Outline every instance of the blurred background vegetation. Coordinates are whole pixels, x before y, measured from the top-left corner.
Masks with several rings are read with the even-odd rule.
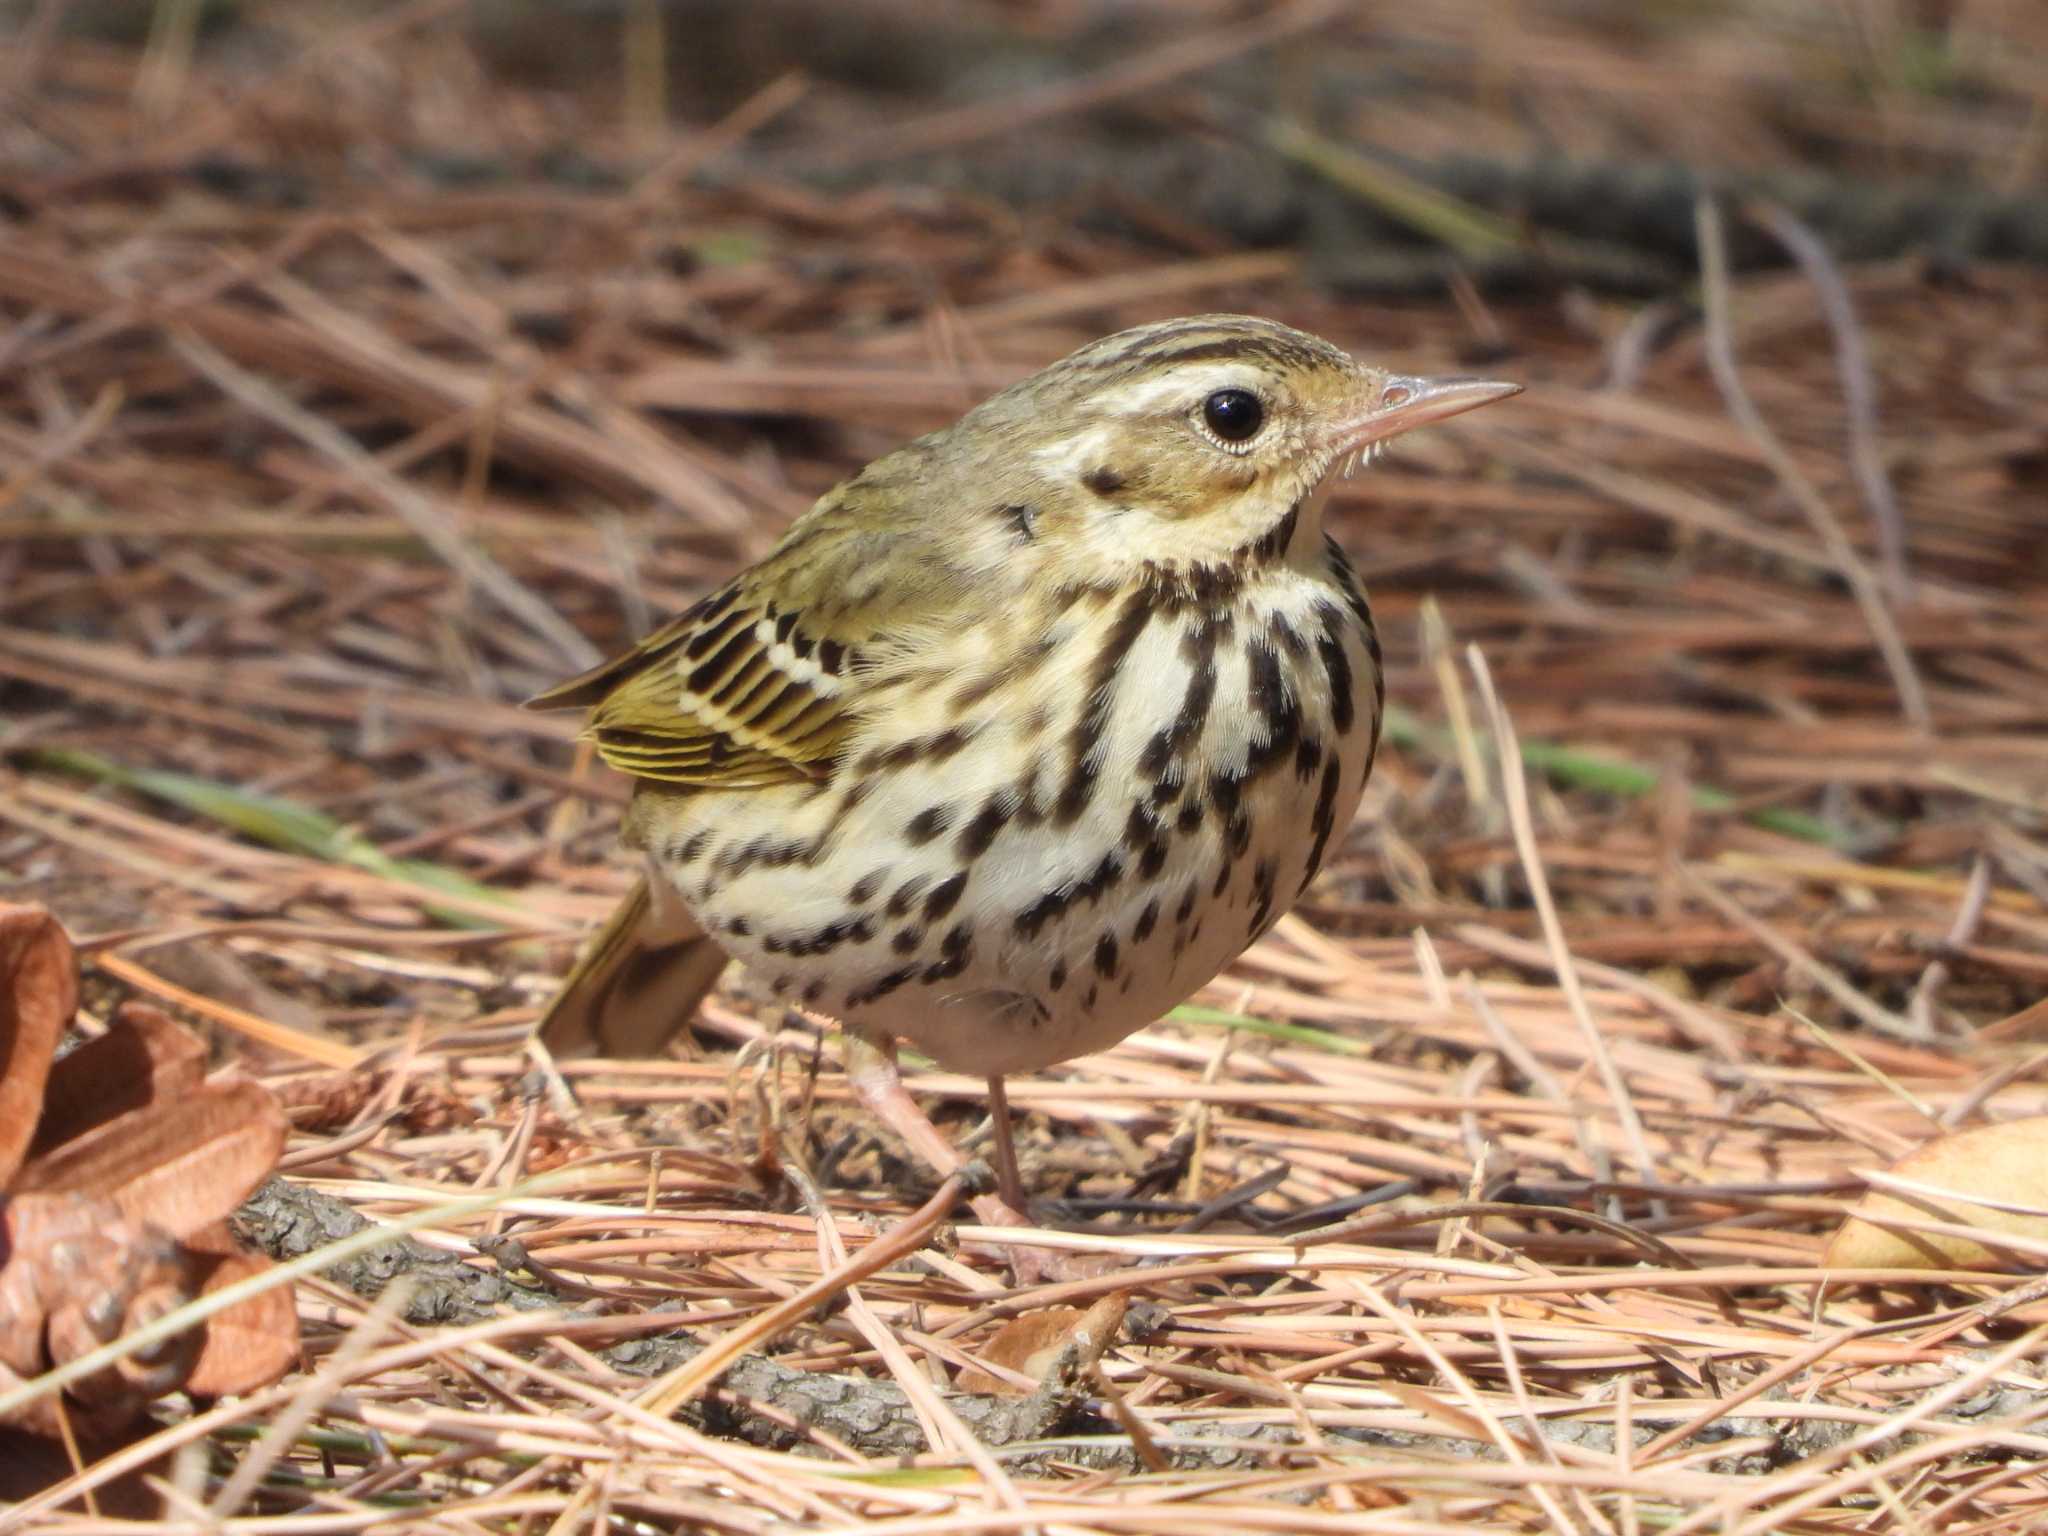
[[[1114,1363],[1149,1415],[1321,1414],[1391,1430],[1351,1509],[1464,1529],[1560,1530],[1567,1491],[1592,1531],[1694,1511],[1696,1530],[2040,1530],[2039,1432],[2016,1341],[2042,1321],[2037,1261],[1956,1289],[1822,1287],[1825,1244],[1874,1167],[1939,1133],[2048,1111],[2048,5],[2039,0],[719,0],[0,0],[0,898],[47,902],[87,948],[88,1019],[140,994],[211,1030],[294,1106],[294,1170],[377,1215],[574,1161],[590,1219],[519,1216],[521,1240],[633,1306],[684,1292],[714,1322],[810,1283],[820,1261],[771,1166],[756,1109],[775,1095],[851,1235],[919,1188],[826,1070],[739,1080],[829,1038],[730,974],[698,1023],[721,1056],[582,1075],[587,1118],[527,1093],[522,1038],[577,943],[630,878],[614,847],[624,783],[594,767],[572,720],[516,707],[721,582],[858,465],[1097,335],[1182,312],[1256,310],[1396,367],[1526,380],[1516,401],[1419,435],[1334,491],[1327,516],[1372,587],[1393,709],[1362,816],[1289,920],[1169,1022],[1019,1091],[1027,1168],[1096,1231],[1274,1233],[1394,1195],[1529,1202],[1375,1228],[1357,1272],[1401,1275],[1403,1321],[1281,1250],[1251,1284],[1225,1260],[1175,1293],[1169,1366],[1136,1349]],[[733,1463],[682,1449],[597,1463],[551,1435],[590,1400],[524,1380],[522,1420],[482,1357],[406,1368],[360,1401],[427,1406],[386,1433],[426,1435],[450,1402],[518,1424],[565,1475],[460,1445],[399,1463],[346,1419],[261,1496],[279,1510],[415,1487],[424,1502],[614,1486],[652,1521],[721,1523],[669,1495],[869,1515],[890,1477],[809,1477],[790,1457],[735,1496]],[[1574,1450],[1571,1480],[1455,1479],[1438,1445],[1527,1410],[1525,1386],[1588,1432],[1661,1421],[1658,1462]],[[960,1259],[870,1293],[913,1354],[938,1336],[981,1349],[1001,1311]],[[1934,1456],[1866,1429],[1975,1382],[1996,1398]],[[1740,1465],[1710,1460],[1694,1429],[1760,1435],[1749,1395],[1768,1386],[1803,1414]],[[836,1311],[800,1329],[806,1369],[884,1371]],[[896,1482],[905,1511],[985,1511],[980,1483]],[[1477,694],[1465,645],[1480,647],[1521,739],[1509,752]],[[1324,1466],[1320,1439],[1243,1475]],[[1287,1336],[1255,1384],[1239,1352]],[[308,1350],[343,1336],[325,1300]]]
[[[1928,766],[1930,730],[2024,732],[2040,667],[2021,617],[2047,577],[2041,267],[2048,250],[2048,8],[2028,0],[1446,0],[1423,4],[1166,0],[413,0],[370,6],[311,1],[0,2],[0,452],[23,466],[0,508],[0,576],[14,581],[0,682],[18,741],[98,741],[213,782],[265,777],[228,732],[139,736],[47,689],[95,642],[106,704],[179,683],[211,646],[236,667],[220,698],[265,720],[332,689],[317,730],[370,849],[432,838],[446,806],[396,787],[356,803],[371,772],[421,773],[477,743],[409,741],[373,768],[340,732],[405,690],[508,703],[634,636],[767,544],[809,500],[863,460],[1097,333],[1192,308],[1259,309],[1410,367],[1504,371],[1538,386],[1508,414],[1422,439],[1337,497],[1337,528],[1367,562],[1390,647],[1396,739],[1423,756],[1385,769],[1374,891],[1512,893],[1414,854],[1475,770],[1441,732],[1461,724],[1438,664],[1454,636],[1486,642],[1556,784],[1585,791],[1592,826],[1629,825],[1675,771],[1698,783],[1693,808],[1840,850],[1966,857],[1985,794],[2031,806],[2038,761],[2003,737],[1975,759]],[[477,730],[522,765],[467,785],[471,813],[517,801],[562,768],[565,722],[494,716]],[[1748,417],[1715,370],[1697,219],[1711,193],[1741,296],[1717,329],[1747,371]],[[1989,636],[1963,658],[1926,652],[1971,631]],[[602,821],[572,847],[603,867]],[[1473,787],[1468,831],[1498,835]]]

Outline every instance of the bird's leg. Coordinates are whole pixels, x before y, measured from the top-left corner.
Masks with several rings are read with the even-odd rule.
[[[844,1036],[847,1068],[854,1091],[870,1113],[892,1129],[941,1175],[950,1175],[967,1161],[922,1111],[902,1083],[893,1039],[873,1040],[849,1028]],[[997,1141],[999,1192],[973,1196],[970,1203],[981,1224],[993,1227],[1030,1227],[1015,1159],[1005,1096],[999,1079],[991,1077],[990,1086]],[[1119,1262],[1096,1255],[1074,1254],[1023,1244],[1000,1244],[1018,1285],[1089,1278]]]
[[[1028,1202],[1017,1164],[1010,1114],[1003,1079],[1000,1074],[990,1074],[987,1079],[987,1090],[996,1154],[997,1191],[1004,1201],[1019,1211],[1028,1211]]]
[[[903,1086],[894,1041],[872,1039],[850,1029],[843,1036],[847,1073],[857,1096],[870,1113],[897,1132],[919,1156],[943,1176],[951,1174],[965,1162],[959,1151],[929,1119]]]
[[[956,1146],[937,1128],[903,1086],[893,1040],[875,1041],[850,1029],[844,1035],[847,1070],[857,1096],[870,1113],[901,1136],[920,1157],[943,1176],[952,1174],[967,1161]],[[1026,1226],[1031,1220],[1007,1192],[974,1197],[971,1203],[981,1221],[990,1226]],[[1018,1188],[1013,1156],[1007,1156],[1009,1190]],[[1006,1125],[999,1141],[999,1157],[1009,1152]]]

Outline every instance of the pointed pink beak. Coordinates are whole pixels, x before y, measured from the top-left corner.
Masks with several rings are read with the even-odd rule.
[[[1380,442],[1411,430],[1520,393],[1524,387],[1517,383],[1461,378],[1434,379],[1393,375],[1386,378],[1378,403],[1363,415],[1348,420],[1337,431],[1341,452]]]

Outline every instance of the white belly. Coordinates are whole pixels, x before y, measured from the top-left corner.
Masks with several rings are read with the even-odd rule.
[[[665,822],[653,856],[710,934],[782,997],[868,1029],[905,1035],[948,1068],[982,1075],[1027,1070],[1108,1046],[1188,997],[1285,911],[1354,817],[1378,728],[1377,660],[1358,610],[1322,575],[1285,568],[1246,588],[1221,619],[1120,594],[1082,602],[1062,620],[1046,652],[1008,688],[975,696],[985,665],[1015,638],[985,636],[966,654],[878,688],[869,724],[828,784],[693,795]]]

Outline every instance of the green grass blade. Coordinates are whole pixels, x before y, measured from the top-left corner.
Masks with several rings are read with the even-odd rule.
[[[482,884],[453,869],[424,860],[392,858],[362,836],[323,813],[287,800],[169,770],[132,768],[79,749],[41,747],[21,754],[29,763],[130,789],[170,802],[268,847],[362,870],[386,878],[478,902],[509,906],[514,900],[507,893]],[[455,926],[486,929],[497,925],[473,913],[430,907],[437,919]]]
[[[1524,740],[1520,746],[1523,765],[1556,783],[1630,799],[1640,798],[1656,791],[1663,778],[1657,771],[1635,763],[1546,742]],[[1739,813],[1746,822],[1787,836],[1840,850],[1852,841],[1846,832],[1801,811],[1780,807],[1758,807]],[[1424,724],[1397,706],[1388,706],[1383,731],[1387,739],[1402,747],[1448,762],[1454,754],[1447,732]],[[1739,803],[1734,795],[1710,786],[1692,785],[1689,792],[1693,806],[1703,812],[1720,813],[1734,809]]]

